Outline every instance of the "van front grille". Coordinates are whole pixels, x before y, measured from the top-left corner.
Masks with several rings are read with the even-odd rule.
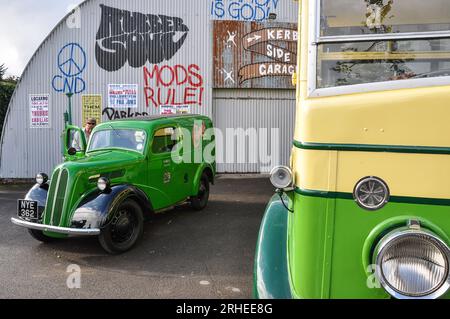
[[[60,226],[62,214],[64,210],[64,205],[68,183],[68,179],[69,175],[67,169],[59,169],[54,172],[50,185],[49,194],[45,211],[45,224],[56,226]]]

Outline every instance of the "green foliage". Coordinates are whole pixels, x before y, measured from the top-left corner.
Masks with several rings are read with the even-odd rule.
[[[0,81],[0,137],[1,137],[3,126],[7,111],[9,103],[15,88],[15,83],[13,82],[4,82]]]
[[[4,64],[1,64],[0,67],[0,81],[2,81],[7,69]]]

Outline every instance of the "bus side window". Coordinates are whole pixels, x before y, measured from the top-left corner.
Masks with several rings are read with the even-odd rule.
[[[335,0],[331,1],[321,1],[320,24],[320,37],[326,36],[328,41],[323,41],[317,47],[318,62],[317,67],[317,88],[324,88],[369,83],[448,76],[450,75],[450,13],[448,0],[387,0],[383,1],[367,0]],[[449,37],[440,36],[436,38],[424,36],[424,32],[445,32],[449,32]],[[372,40],[374,35],[378,36],[389,35],[389,39]],[[335,36],[348,37],[347,41],[332,41]],[[351,40],[355,35],[360,39],[356,42]]]

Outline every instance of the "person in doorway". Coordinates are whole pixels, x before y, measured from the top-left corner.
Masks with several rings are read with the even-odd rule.
[[[82,130],[85,136],[86,143],[88,144],[93,130],[96,126],[98,121],[94,118],[89,118],[86,123],[85,127]],[[81,142],[80,137],[78,132],[76,132],[73,139],[72,147],[73,147],[78,151],[82,150]]]

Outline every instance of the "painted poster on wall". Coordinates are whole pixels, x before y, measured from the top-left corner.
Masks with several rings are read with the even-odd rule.
[[[214,88],[275,88],[294,89],[292,82],[292,77],[296,70],[298,33],[297,24],[272,22],[264,24],[232,21],[214,21]]]
[[[97,120],[97,124],[101,123],[102,117],[102,95],[82,95],[82,126],[85,127],[87,120],[91,118],[95,118]]]
[[[138,84],[109,84],[108,89],[108,104],[109,108],[138,108],[137,98],[138,100]]]
[[[29,96],[30,118],[30,128],[50,128],[49,115],[49,104],[50,94],[31,94]]]
[[[161,106],[160,109],[160,114],[163,115],[178,115],[191,114],[191,107],[187,105],[174,106],[172,105],[167,105],[165,106]]]

